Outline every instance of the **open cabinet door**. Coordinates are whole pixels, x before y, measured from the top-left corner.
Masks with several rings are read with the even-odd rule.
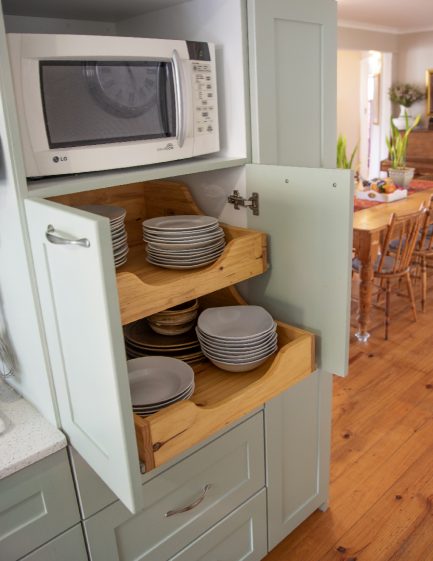
[[[132,513],[140,509],[142,500],[139,463],[134,430],[123,340],[108,219],[44,200],[26,200],[25,203],[34,262],[49,352],[62,427],[72,445]],[[62,243],[62,239],[79,241],[74,244]]]
[[[276,318],[314,332],[317,336],[317,366],[329,372],[341,375],[347,374],[348,362],[353,205],[353,183],[351,171],[345,170],[302,168],[252,164],[247,166],[246,178],[248,197],[254,192],[260,193],[260,213],[257,217],[248,212],[248,226],[268,233],[270,269],[267,273],[248,282],[248,297],[250,301],[263,304]]]

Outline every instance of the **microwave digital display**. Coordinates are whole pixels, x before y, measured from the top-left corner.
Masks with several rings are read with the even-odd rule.
[[[55,61],[39,61],[40,84],[46,131],[50,148],[59,148],[174,137],[176,133],[175,95],[172,63],[160,61]]]

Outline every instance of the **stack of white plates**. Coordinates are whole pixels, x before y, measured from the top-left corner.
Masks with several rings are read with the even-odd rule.
[[[257,367],[277,350],[277,340],[276,325],[270,314],[263,307],[242,305],[206,309],[198,318],[197,334],[204,355],[218,367],[224,370],[235,372],[249,371]]]
[[[150,415],[178,401],[185,400],[191,396],[194,390],[194,373],[191,367],[179,360],[173,358],[161,356],[136,358],[128,361],[128,373],[133,411],[141,416]]]
[[[146,250],[148,262],[161,267],[172,269],[191,269],[210,264],[217,260],[223,252],[225,244],[224,232],[214,217],[199,215],[177,215],[148,219],[143,222],[143,238],[147,245]]]
[[[84,205],[77,208],[109,218],[114,258],[116,268],[126,263],[129,250],[127,240],[127,234],[124,221],[126,216],[126,210],[120,207],[108,205]]]

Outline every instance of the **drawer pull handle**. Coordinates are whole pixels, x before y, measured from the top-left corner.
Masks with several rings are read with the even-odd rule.
[[[193,502],[187,506],[172,510],[168,511],[165,515],[167,517],[186,512],[191,510],[198,506],[200,504],[201,504],[205,497],[208,491],[211,487],[211,484],[206,484],[203,489],[199,497]]]
[[[46,236],[47,240],[51,243],[61,245],[75,245],[85,247],[87,248],[90,247],[90,242],[87,238],[75,239],[69,239],[54,235],[53,232],[55,231],[54,226],[50,225],[47,227]]]

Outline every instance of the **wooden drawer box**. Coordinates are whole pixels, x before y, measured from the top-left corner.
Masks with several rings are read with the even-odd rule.
[[[179,553],[169,560],[172,561],[220,561],[224,559],[230,559],[230,561],[260,561],[267,554],[266,517],[266,490],[262,490],[255,496]]]
[[[265,486],[265,471],[263,421],[263,413],[259,412],[251,418],[156,477],[143,486],[144,510],[133,516],[120,502],[111,505],[84,522],[92,561],[166,561],[258,491]],[[195,508],[167,516],[171,512],[193,504]]]
[[[277,321],[278,343],[280,349],[261,366],[249,372],[236,373],[223,371],[209,362],[204,362],[195,367],[195,391],[189,400],[176,403],[150,416],[144,418],[134,415],[135,426],[140,459],[144,462],[147,471],[161,465],[172,458],[244,416],[309,375],[315,369],[314,346],[314,335]],[[216,305],[237,304],[243,302],[232,288],[209,295],[200,301],[204,308]]]
[[[79,522],[80,517],[66,450],[62,450],[0,481],[0,561],[14,561],[18,559]]]

